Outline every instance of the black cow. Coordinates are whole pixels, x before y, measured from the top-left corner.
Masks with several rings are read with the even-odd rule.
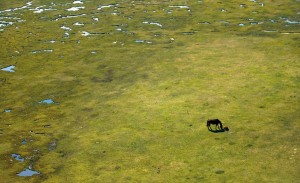
[[[207,128],[211,131],[212,131],[211,126],[211,125],[215,125],[216,126],[216,130],[225,131],[229,131],[229,129],[230,128],[226,127],[223,128],[222,122],[218,119],[208,119],[207,122]]]

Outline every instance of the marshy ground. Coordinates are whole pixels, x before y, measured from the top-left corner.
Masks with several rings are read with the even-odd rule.
[[[21,182],[197,182],[296,182],[300,180],[299,169],[300,112],[299,85],[300,2],[296,0],[279,1],[275,0],[233,0],[228,2],[210,0],[136,1],[36,0],[0,1],[0,158],[0,182],[10,183]],[[205,127],[208,118],[219,118],[231,131],[220,133],[212,133]]]

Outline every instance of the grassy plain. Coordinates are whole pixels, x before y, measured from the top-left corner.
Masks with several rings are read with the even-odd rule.
[[[82,4],[72,4],[73,1],[55,1],[55,6],[49,1],[32,0],[32,8],[45,5],[57,10],[48,10],[41,13],[34,13],[28,8],[17,10],[7,16],[17,16],[25,20],[6,27],[0,33],[0,68],[15,64],[15,72],[0,72],[0,128],[0,182],[186,182],[299,182],[299,139],[300,118],[299,109],[299,1],[271,1],[247,2],[235,0],[228,2],[208,1],[120,1],[115,4],[110,1],[86,1]],[[205,122],[210,118],[219,118],[231,131],[222,133],[212,133],[207,130]],[[30,166],[41,174],[30,177],[20,177],[15,175]],[[23,6],[20,1],[0,1],[1,10]],[[12,158],[11,153],[17,153],[26,159],[23,163]],[[86,7],[76,12],[65,11],[74,6]],[[51,98],[55,104],[44,104],[38,102]],[[101,9],[96,8],[109,4],[113,6]],[[71,31],[63,30],[62,26],[71,27]],[[76,22],[85,23],[81,26],[74,26]],[[87,36],[82,35],[85,30],[91,34]],[[8,12],[0,12],[3,17]],[[27,144],[20,143],[25,139]]]

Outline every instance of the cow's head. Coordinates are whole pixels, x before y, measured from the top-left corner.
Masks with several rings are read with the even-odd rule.
[[[223,131],[229,131],[229,129],[226,125],[223,129],[225,130]]]

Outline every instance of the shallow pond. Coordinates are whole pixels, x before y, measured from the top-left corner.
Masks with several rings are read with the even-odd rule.
[[[51,99],[47,99],[43,100],[37,103],[41,103],[42,105],[42,103],[47,104],[54,104],[54,101]]]
[[[9,66],[8,66],[1,69],[3,71],[11,72],[15,72],[14,68],[16,67],[13,65]]]
[[[30,177],[31,176],[41,174],[37,171],[32,170],[28,168],[26,169],[25,169],[21,172],[17,174],[17,176],[26,177]]]

